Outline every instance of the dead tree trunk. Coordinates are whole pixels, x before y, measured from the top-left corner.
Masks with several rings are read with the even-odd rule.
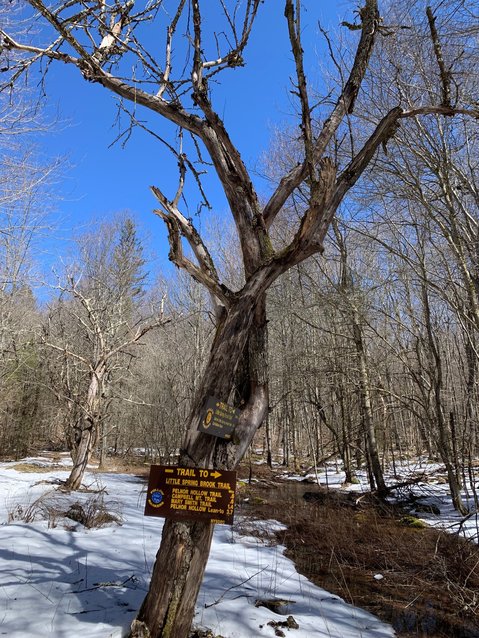
[[[264,294],[256,301],[254,297],[245,294],[230,310],[218,327],[207,367],[204,373],[201,386],[189,418],[190,425],[180,460],[180,465],[234,470],[242,458],[267,411],[267,380],[264,358],[266,354],[265,341]],[[146,635],[165,638],[183,638],[187,635],[194,612],[196,600],[208,558],[213,529],[213,525],[208,522],[193,522],[183,523],[167,520],[164,526],[161,545],[156,558],[149,591],[132,628],[131,637]],[[196,431],[204,412],[205,399],[211,395],[226,401],[235,390],[236,371],[246,347],[249,361],[250,379],[250,395],[235,433],[235,442],[227,444],[218,438]]]
[[[165,638],[178,638],[187,636],[190,628],[196,602],[209,554],[214,525],[208,522],[177,522],[166,520],[163,529],[161,544],[158,551],[148,594],[143,603],[137,618],[133,623],[131,636],[161,636]]]
[[[97,439],[101,415],[101,406],[103,390],[103,383],[106,370],[105,364],[101,362],[91,373],[86,402],[84,408],[84,416],[81,423],[81,432],[79,444],[72,455],[73,467],[66,482],[66,487],[72,490],[76,490],[80,488],[86,468],[90,460]]]

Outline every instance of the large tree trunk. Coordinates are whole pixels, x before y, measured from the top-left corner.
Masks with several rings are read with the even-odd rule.
[[[266,339],[265,298],[261,297],[258,302],[252,296],[241,296],[220,322],[212,347],[209,360],[189,417],[188,430],[179,461],[180,465],[235,470],[267,412]],[[196,600],[208,558],[213,529],[213,525],[208,522],[174,522],[168,519],[164,526],[161,545],[154,565],[150,589],[132,626],[131,637],[147,636],[153,638],[186,638],[193,620]],[[250,382],[248,392],[243,388],[239,401],[245,401],[233,441],[228,442],[197,431],[208,396],[215,396],[226,402],[236,389],[237,372],[243,356],[248,358]]]
[[[148,594],[143,603],[138,615],[132,626],[132,636],[142,636],[172,638],[183,638],[187,636],[192,622],[196,602],[209,554],[214,526],[208,522],[178,522],[167,519],[164,525],[161,544],[158,551]]]
[[[95,441],[95,436],[93,431],[94,427],[92,424],[88,424],[82,429],[80,441],[73,460],[73,467],[66,482],[66,488],[73,490],[78,490],[81,486],[86,468],[90,460]]]
[[[105,366],[102,364],[92,371],[89,384],[84,418],[82,420],[80,440],[77,448],[72,452],[73,467],[66,483],[67,488],[73,490],[78,490],[81,486],[86,468],[89,462],[96,442],[101,415],[101,405],[103,388],[103,384],[105,373]]]

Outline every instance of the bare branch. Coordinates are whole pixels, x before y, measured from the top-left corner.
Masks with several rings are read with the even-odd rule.
[[[162,99],[161,95],[153,95],[140,88],[139,83],[134,80],[128,83],[106,71],[102,66],[116,48],[126,47],[126,43],[119,40],[119,34],[128,21],[132,3],[128,1],[112,26],[103,25],[108,31],[99,46],[91,53],[74,37],[70,22],[75,26],[77,24],[73,18],[61,20],[58,12],[54,13],[40,0],[29,0],[30,4],[41,14],[60,36],[54,43],[44,49],[19,42],[3,31],[0,32],[3,38],[4,46],[22,53],[33,54],[34,58],[19,63],[14,79],[27,70],[29,66],[43,57],[73,65],[77,68],[87,80],[99,83],[119,96],[132,102],[143,106],[165,117],[174,123],[194,133],[201,133],[202,121],[197,116],[190,114],[180,106],[178,102],[168,102]],[[78,54],[77,58],[58,49],[64,42]],[[147,63],[140,51],[135,51],[145,65]],[[149,72],[156,74],[156,70],[151,67]]]
[[[452,116],[461,114],[476,118],[479,118],[479,110],[464,109],[440,106],[429,106],[406,111],[399,107],[392,109],[379,123],[374,131],[361,149],[342,173],[338,179],[335,191],[330,203],[332,215],[338,207],[346,194],[357,181],[368,165],[379,147],[384,146],[394,135],[399,125],[399,121],[402,119],[435,114]]]
[[[440,105],[442,106],[429,106],[419,107],[414,109],[404,110],[400,116],[402,119],[407,118],[416,117],[422,115],[442,115],[446,116],[465,115],[479,120],[479,108],[473,109],[453,107],[447,107]]]
[[[153,211],[163,219],[168,228],[170,248],[170,260],[180,268],[184,269],[197,281],[205,286],[210,292],[215,297],[224,305],[229,307],[233,293],[225,286],[220,284],[214,262],[201,237],[194,227],[191,221],[187,220],[181,213],[174,202],[170,202],[157,187],[150,187],[153,193],[162,206],[165,212],[158,210]],[[185,257],[181,243],[181,236],[185,237],[199,262],[199,267]]]
[[[130,124],[127,129],[120,132],[111,145],[113,145],[122,139],[122,145],[126,144],[132,132],[133,127],[138,127],[152,136],[162,144],[177,158],[178,164],[182,163],[192,174],[203,201],[199,205],[200,208],[205,207],[209,209],[211,208],[201,181],[201,177],[204,172],[197,169],[187,155],[178,150],[164,138],[159,135],[145,124],[137,119],[134,113],[129,110],[123,103],[119,103],[119,109],[127,114],[130,120]],[[190,136],[201,164],[206,164],[201,155],[201,149],[199,148],[198,141],[194,134],[190,133]],[[181,128],[178,136],[182,141],[183,133]]]
[[[347,81],[340,95],[332,112],[324,124],[315,144],[314,153],[314,159],[316,163],[322,158],[330,141],[342,122],[345,115],[353,111],[356,98],[367,69],[374,45],[379,19],[379,15],[376,0],[367,0],[360,12],[361,20],[361,36],[356,51],[355,59]],[[266,228],[270,227],[277,215],[292,193],[304,180],[308,173],[307,161],[304,161],[282,178],[278,186],[265,207],[263,212]]]
[[[234,36],[235,40],[235,44],[226,55],[220,56],[216,59],[203,62],[202,65],[203,69],[214,69],[205,77],[211,77],[225,68],[232,68],[244,65],[243,53],[247,45],[257,12],[262,0],[248,0],[245,12],[242,29],[241,37],[238,41],[235,22],[235,17],[230,17],[223,0],[221,0],[224,12]]]
[[[426,13],[428,21],[436,59],[438,64],[440,77],[442,86],[442,97],[441,106],[447,108],[451,108],[451,82],[452,76],[451,71],[446,69],[440,41],[436,26],[436,19],[433,14],[431,7],[427,5],[426,9]]]
[[[342,173],[338,179],[334,194],[331,201],[331,206],[335,211],[348,191],[357,181],[368,165],[380,145],[385,145],[389,139],[393,136],[397,129],[399,120],[404,114],[402,108],[397,107],[389,112],[380,122],[372,134],[361,149]]]
[[[203,71],[202,58],[202,45],[201,22],[201,14],[199,4],[199,0],[193,0],[192,5],[194,37],[193,48],[192,85],[196,94],[204,93],[206,98],[207,89],[203,80],[202,69]]]
[[[159,317],[154,321],[150,323],[144,324],[138,328],[135,334],[126,339],[116,347],[108,352],[105,357],[105,362],[112,358],[120,352],[124,351],[132,345],[138,342],[144,336],[153,329],[166,325],[171,322],[171,318],[163,318],[163,310],[162,310]]]
[[[297,86],[301,107],[301,126],[303,139],[305,150],[305,161],[310,180],[315,182],[317,179],[314,157],[314,144],[311,119],[311,110],[309,104],[306,77],[304,70],[303,59],[303,51],[301,43],[301,20],[300,4],[299,0],[296,1],[296,13],[293,4],[293,0],[286,0],[285,14],[288,24],[289,37],[295,61],[297,81]]]
[[[175,196],[172,202],[172,207],[176,209],[180,200],[182,196],[184,187],[186,170],[185,156],[182,152],[182,135],[180,131],[180,149],[178,158],[179,178],[179,183],[177,191]]]
[[[169,82],[172,66],[172,44],[177,25],[184,8],[186,0],[180,0],[180,2],[176,14],[167,29],[167,36],[165,60],[165,70],[163,74],[163,82],[156,96],[161,98]]]
[[[77,353],[74,352],[65,347],[57,345],[44,339],[43,344],[53,349],[61,352],[66,355],[83,363],[90,369],[91,367],[90,363],[83,357]]]
[[[120,46],[120,48],[125,44],[120,39],[123,28],[129,23],[129,15],[134,5],[134,0],[129,0],[120,8],[118,6],[118,13],[110,15],[110,25],[107,25],[105,20],[101,29],[104,33],[102,41],[92,56],[92,59],[99,64],[102,64],[110,58]]]
[[[29,0],[30,4],[47,20],[62,37],[77,53],[80,57],[85,60],[89,58],[89,54],[80,44],[77,40],[58,18],[58,17],[51,12],[44,4],[41,0]]]

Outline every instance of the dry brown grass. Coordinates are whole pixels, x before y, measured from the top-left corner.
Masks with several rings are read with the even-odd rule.
[[[6,469],[14,470],[19,472],[26,473],[47,473],[58,469],[62,470],[69,469],[64,467],[66,466],[56,464],[46,465],[34,463],[21,462],[14,465],[6,467]]]
[[[405,524],[403,512],[395,508],[381,506],[371,500],[357,506],[349,494],[321,491],[320,501],[308,503],[301,496],[302,488],[296,485],[276,488],[253,486],[244,489],[243,497],[249,497],[251,505],[241,505],[241,512],[256,518],[274,518],[287,525],[287,530],[278,534],[278,540],[287,547],[287,555],[294,560],[299,571],[317,584],[358,606],[368,609],[394,626],[399,635],[453,638],[479,638],[479,547],[456,536],[430,528],[418,529]],[[383,579],[374,579],[379,573]]]
[[[70,522],[80,523],[85,527],[90,529],[99,528],[113,524],[122,525],[122,518],[119,504],[113,500],[106,503],[103,492],[97,492],[80,501],[75,497],[75,493],[67,493],[54,489],[45,493],[30,503],[20,503],[13,506],[8,513],[8,523],[21,522],[30,523],[41,520],[47,520],[49,528],[54,528],[60,525],[72,529]]]
[[[76,522],[80,523],[88,529],[94,529],[99,528],[113,524],[121,524],[122,520],[118,507],[113,511],[111,504],[107,505],[104,501],[102,493],[90,498],[83,502],[76,501],[70,504],[69,508],[63,513],[64,517]]]

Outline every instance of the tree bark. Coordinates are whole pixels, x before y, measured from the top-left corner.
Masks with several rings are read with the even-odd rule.
[[[147,636],[153,638],[185,638],[188,634],[194,613],[195,605],[209,554],[214,526],[208,522],[178,522],[167,519],[164,524],[161,544],[156,558],[149,591],[132,626],[131,637]]]
[[[73,467],[65,484],[67,489],[74,490],[78,490],[81,486],[86,468],[90,460],[95,441],[94,428],[92,424],[89,424],[82,429],[80,441],[73,462]]]
[[[189,427],[179,461],[182,466],[210,467],[233,470],[237,467],[267,411],[268,403],[267,394],[265,294],[256,299],[248,295],[242,295],[219,323],[207,366],[189,417]],[[181,523],[167,520],[164,526],[162,539],[153,570],[150,589],[132,626],[130,637],[148,636],[154,638],[185,638],[192,623],[196,600],[208,558],[214,525],[208,522],[195,522]],[[249,394],[244,404],[233,442],[227,442],[196,430],[204,412],[204,406],[208,396],[215,396],[226,402],[234,391],[237,378],[236,372],[243,356],[248,357],[250,377]]]
[[[66,483],[67,488],[73,490],[78,490],[81,486],[86,468],[91,458],[92,452],[95,445],[98,433],[100,409],[102,399],[103,381],[106,369],[103,363],[91,372],[90,380],[85,408],[85,414],[81,428],[81,434],[79,443],[73,456],[73,467]]]
[[[359,370],[359,386],[360,402],[368,455],[371,467],[371,471],[377,491],[379,495],[385,495],[387,492],[379,455],[373,417],[369,383],[369,377],[362,328],[357,308],[352,308],[352,328]]]

